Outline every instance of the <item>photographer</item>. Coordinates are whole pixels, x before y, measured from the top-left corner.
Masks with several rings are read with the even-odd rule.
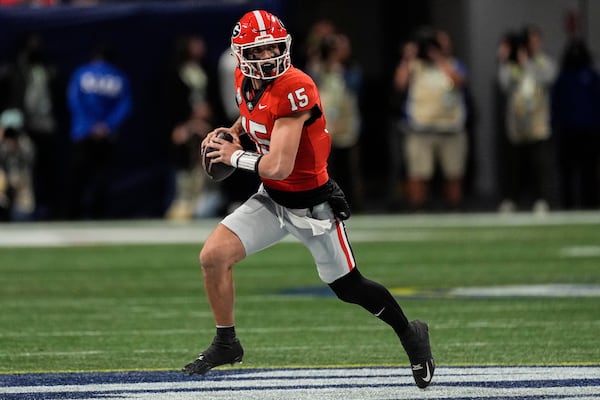
[[[551,141],[549,91],[556,74],[555,61],[542,51],[542,32],[536,27],[528,26],[519,34],[506,34],[497,49],[498,63],[498,83],[505,97],[505,118],[507,142],[506,151],[503,159],[506,164],[503,193],[504,198],[498,210],[504,212],[515,211],[519,201],[528,196],[533,198],[533,211],[540,216],[547,212],[554,197],[551,186],[553,179],[551,175],[552,152]],[[533,182],[531,194],[525,191],[525,182]]]
[[[31,140],[21,129],[23,125],[23,114],[17,109],[6,109],[0,115],[0,221],[25,220],[30,218],[34,209],[34,200],[31,175],[34,161],[34,152]]]
[[[463,181],[467,152],[466,118],[467,109],[463,90],[466,78],[466,70],[463,64],[451,56],[451,40],[446,32],[429,29],[421,29],[416,36],[417,53],[415,59],[401,64],[396,71],[394,86],[397,90],[406,92],[406,100],[403,125],[404,137],[404,155],[406,160],[408,201],[411,208],[418,211],[426,207],[429,200],[428,187],[434,176],[438,163],[443,175],[446,206],[454,210],[462,207],[463,195]]]

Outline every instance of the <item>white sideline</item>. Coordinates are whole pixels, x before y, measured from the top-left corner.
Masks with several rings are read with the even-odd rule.
[[[0,247],[70,246],[75,245],[144,244],[177,243],[202,243],[220,220],[216,219],[205,219],[185,222],[175,222],[163,220],[94,221],[72,222],[54,222],[0,223]],[[347,223],[351,238],[354,242],[367,241],[421,241],[431,237],[431,232],[405,228],[420,228],[463,226],[513,226],[579,224],[600,224],[600,212],[553,212],[541,218],[530,213],[517,213],[508,215],[494,213],[438,214],[429,214],[355,215]],[[596,249],[583,249],[596,253]]]

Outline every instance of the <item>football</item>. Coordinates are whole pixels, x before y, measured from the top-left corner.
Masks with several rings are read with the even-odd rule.
[[[206,155],[211,152],[215,149],[207,145],[207,147],[203,148],[201,153],[202,165],[207,175],[213,180],[217,182],[221,181],[227,178],[235,171],[235,167],[219,162],[215,163],[211,163],[211,158]],[[233,137],[229,133],[223,132],[217,133],[217,137],[224,139],[230,142],[233,142]]]

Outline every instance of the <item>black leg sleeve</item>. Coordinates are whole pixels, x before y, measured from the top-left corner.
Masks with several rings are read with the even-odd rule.
[[[351,272],[328,285],[340,299],[345,302],[359,305],[392,327],[398,336],[400,337],[408,327],[408,321],[400,306],[388,290],[383,285],[365,278],[361,275],[356,267]]]

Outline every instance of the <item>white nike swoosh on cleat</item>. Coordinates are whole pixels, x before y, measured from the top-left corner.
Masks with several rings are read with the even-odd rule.
[[[374,314],[374,316],[379,317],[385,309],[385,307],[383,307],[378,313]]]
[[[428,383],[430,382],[432,377],[430,371],[428,363],[426,363],[426,367],[427,373],[425,377],[422,377],[423,381]]]

